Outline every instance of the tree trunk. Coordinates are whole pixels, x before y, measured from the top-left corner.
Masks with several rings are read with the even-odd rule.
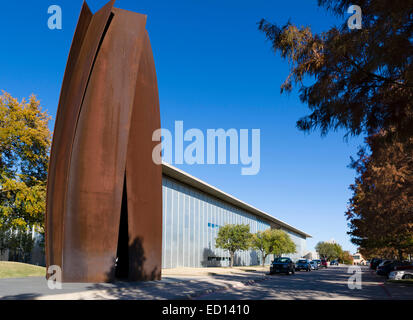
[[[264,252],[262,252],[262,267],[266,266],[265,265],[265,261],[266,255],[265,257]]]
[[[232,268],[233,267],[234,253],[235,252],[230,252],[230,267]]]
[[[398,258],[401,262],[403,259],[403,254],[401,249],[397,249],[398,254]]]

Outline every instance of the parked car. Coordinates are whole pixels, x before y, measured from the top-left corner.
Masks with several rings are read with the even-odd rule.
[[[413,270],[398,270],[390,272],[389,277],[390,280],[396,280],[413,279]]]
[[[377,266],[376,270],[376,274],[385,276],[392,270],[390,270],[392,266],[393,262],[394,261],[389,260],[385,260]]]
[[[321,267],[327,268],[328,267],[328,263],[327,260],[323,259],[321,259]]]
[[[413,271],[413,262],[409,261],[396,261],[398,262],[394,263],[390,271],[387,275],[388,278],[390,272],[395,271]]]
[[[389,277],[390,272],[395,271],[396,268],[410,267],[412,266],[410,262],[406,261],[391,261],[393,262],[383,264],[383,265],[378,267],[376,271],[377,274],[380,275],[384,276]]]
[[[313,260],[314,261],[311,261],[309,262],[312,269],[314,270],[318,270],[319,268],[319,266],[317,262]]]
[[[311,267],[309,260],[305,259],[300,259],[302,260],[298,260],[295,264],[295,270],[300,271],[300,270],[311,271],[312,268]]]
[[[394,269],[394,271],[401,271],[406,270],[413,271],[413,262],[410,262],[406,263],[406,265],[395,266]]]
[[[381,260],[383,261],[379,264],[378,265],[376,269],[377,270],[378,268],[383,266],[392,262],[394,260]]]
[[[270,267],[270,274],[279,273],[286,273],[287,275],[296,273],[295,272],[295,265],[291,259],[287,257],[282,257],[274,259]]]
[[[337,260],[332,260],[330,263],[330,265],[337,265],[338,267],[339,264]]]
[[[319,268],[321,265],[321,260],[319,259],[315,259],[312,261],[315,261],[318,265]]]
[[[370,263],[370,268],[374,270],[376,270],[377,266],[384,260],[377,258],[373,258]]]

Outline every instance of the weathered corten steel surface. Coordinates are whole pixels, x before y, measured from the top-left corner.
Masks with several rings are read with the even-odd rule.
[[[130,277],[136,280],[160,279],[161,275],[162,237],[162,214],[157,214],[162,211],[162,195],[160,187],[162,183],[162,172],[159,167],[153,164],[152,153],[156,143],[152,141],[152,133],[160,127],[160,116],[154,117],[154,114],[159,114],[158,92],[155,67],[148,35],[145,30],[143,50],[140,61],[139,71],[134,100],[134,110],[132,114],[126,165],[126,177],[128,212],[141,212],[141,214],[130,214],[128,221],[130,238],[133,239],[129,252],[129,265]],[[142,261],[145,268],[139,267]],[[160,192],[153,192],[159,188]]]
[[[70,52],[63,82],[53,137],[49,167],[46,210],[46,265],[54,265],[63,266],[62,246],[64,230],[64,210],[70,159],[75,131],[83,97],[95,57],[103,34],[111,13],[113,2],[106,5],[93,16],[85,3],[82,9]]]
[[[148,35],[145,29],[146,15],[114,8],[112,1],[92,16],[86,4],[83,6],[69,56],[61,93],[52,147],[47,195],[46,230],[46,245],[47,265],[59,265],[62,269],[62,281],[67,282],[100,282],[113,281],[115,277],[123,191],[126,177],[128,237],[127,249],[129,270],[127,280],[149,280],[160,279],[162,243],[162,169],[152,161],[152,132],[160,127],[159,104],[155,69]]]
[[[66,171],[67,165],[71,148],[67,147],[71,144],[69,137],[74,136],[75,123],[80,105],[80,98],[77,104],[73,103],[70,105],[65,104],[68,94],[70,84],[73,80],[73,76],[83,41],[92,18],[92,14],[85,2],[81,12],[69,55],[61,90],[59,107],[56,118],[49,164],[49,169],[47,195],[47,211],[52,212],[63,212],[63,201],[65,184]],[[60,266],[62,263],[61,247],[63,227],[62,220],[63,214],[46,214],[46,239],[45,243],[46,251],[46,262],[49,266],[51,261]],[[56,149],[58,146],[67,146],[63,148]],[[68,123],[70,118],[73,123]],[[78,74],[82,70],[76,70]]]

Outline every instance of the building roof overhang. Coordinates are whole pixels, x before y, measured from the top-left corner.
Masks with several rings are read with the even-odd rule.
[[[290,225],[283,221],[276,218],[265,212],[260,210],[213,186],[181,170],[165,162],[162,162],[162,170],[163,174],[178,181],[193,187],[208,194],[217,198],[223,201],[231,204],[237,207],[253,214],[267,221],[271,224],[282,227],[306,238],[311,238],[312,236]]]

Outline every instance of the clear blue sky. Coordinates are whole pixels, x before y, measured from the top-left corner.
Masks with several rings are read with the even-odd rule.
[[[273,53],[263,34],[257,30],[257,23],[262,17],[281,24],[290,20],[298,25],[310,25],[314,31],[322,31],[342,22],[316,6],[317,0],[271,1],[223,1],[117,0],[115,7],[148,14],[147,26],[152,44],[157,72],[160,99],[162,127],[172,129],[176,120],[184,120],[184,129],[199,128],[205,132],[207,128],[261,129],[261,170],[257,176],[242,176],[238,165],[183,165],[179,167],[193,175],[313,235],[306,243],[310,251],[318,241],[334,238],[345,249],[356,252],[347,235],[347,222],[343,214],[351,194],[347,187],[354,181],[354,172],[346,166],[362,141],[361,137],[343,141],[343,132],[331,133],[325,138],[321,138],[318,131],[308,136],[296,129],[295,121],[308,112],[307,107],[300,103],[296,92],[281,96],[279,88],[288,73],[288,64]],[[0,56],[0,88],[19,98],[35,93],[54,120],[66,61],[82,2],[78,0],[41,0],[37,1],[8,1],[1,4],[0,25],[2,32]],[[54,4],[60,5],[63,13],[63,30],[49,30],[47,26],[47,8]],[[90,0],[89,4],[94,12],[104,4],[105,0]]]

